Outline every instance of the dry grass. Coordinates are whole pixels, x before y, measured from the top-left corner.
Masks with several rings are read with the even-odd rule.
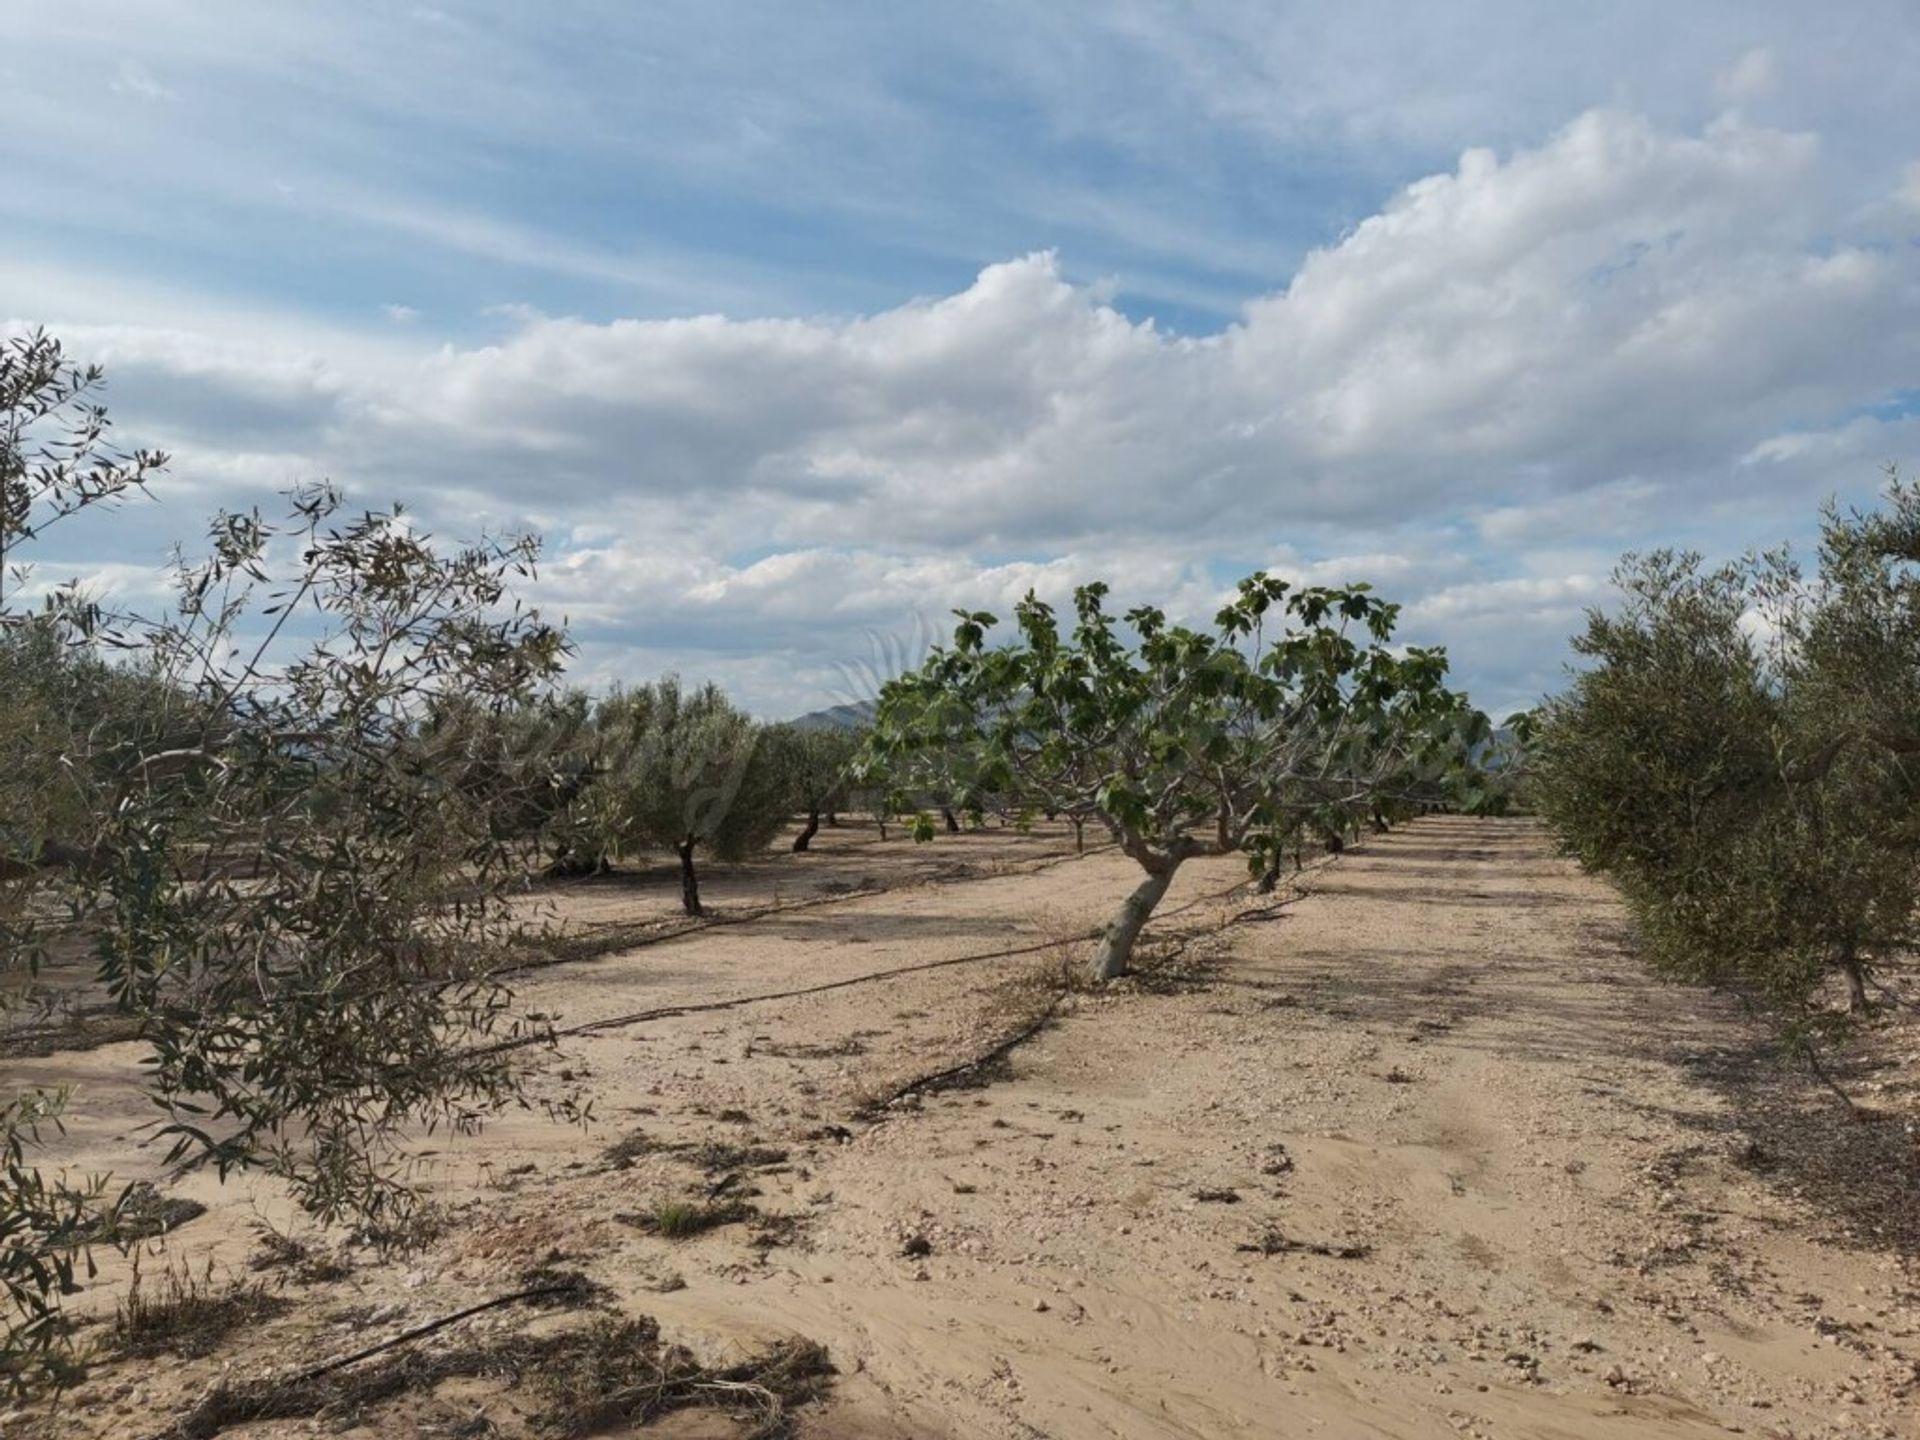
[[[283,1233],[264,1223],[256,1224],[257,1245],[248,1267],[255,1272],[278,1271],[301,1284],[321,1284],[344,1279],[352,1273],[352,1267],[344,1259],[313,1242]]]
[[[801,1337],[781,1342],[744,1362],[724,1367],[703,1366],[683,1347],[664,1344],[652,1318],[601,1317],[545,1336],[523,1334],[435,1349],[413,1347],[323,1375],[220,1383],[163,1432],[162,1440],[211,1440],[231,1427],[279,1419],[313,1418],[336,1430],[370,1423],[374,1433],[387,1433],[373,1417],[378,1408],[404,1396],[423,1394],[452,1378],[488,1380],[527,1391],[538,1402],[529,1420],[536,1434],[571,1440],[625,1426],[642,1426],[673,1411],[699,1407],[725,1411],[745,1421],[754,1440],[771,1440],[791,1434],[792,1409],[823,1396],[834,1372],[823,1347]]]
[[[278,1316],[290,1308],[288,1301],[257,1282],[215,1279],[211,1260],[200,1275],[185,1266],[166,1265],[157,1279],[144,1274],[138,1250],[127,1294],[118,1306],[113,1328],[113,1345],[123,1354],[135,1357],[169,1354],[185,1358],[209,1355],[234,1331]]]
[[[640,1158],[670,1147],[657,1142],[641,1130],[634,1130],[607,1147],[602,1153],[602,1159],[610,1168],[618,1170],[628,1169]]]

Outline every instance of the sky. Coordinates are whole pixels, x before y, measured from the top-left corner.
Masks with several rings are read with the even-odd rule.
[[[438,535],[537,529],[547,544],[534,599],[571,622],[580,679],[713,678],[769,719],[860,697],[967,607],[1006,613],[1029,588],[1060,602],[1085,580],[1203,621],[1239,575],[1262,567],[1311,584],[1365,581],[1403,605],[1402,639],[1449,647],[1457,679],[1497,715],[1561,686],[1568,643],[1622,551],[1676,544],[1719,556],[1814,535],[1820,503],[1870,504],[1888,465],[1920,460],[1920,17],[1911,0],[1613,0],[1608,5],[1147,0],[547,3],[7,0],[0,78],[0,330],[42,325],[106,371],[118,436],[175,454],[155,501],[49,536],[36,573],[139,596],[210,513],[328,477],[366,506],[401,501]]]

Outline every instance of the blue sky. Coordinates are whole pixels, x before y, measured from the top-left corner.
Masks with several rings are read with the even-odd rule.
[[[203,511],[327,474],[370,503],[399,497],[443,531],[531,524],[550,541],[541,597],[576,620],[584,676],[711,675],[771,715],[842,697],[844,663],[958,604],[1003,608],[1030,584],[1055,595],[1088,578],[1201,615],[1236,572],[1260,564],[1319,580],[1367,579],[1406,603],[1409,638],[1448,644],[1477,695],[1501,709],[1555,684],[1568,635],[1622,548],[1681,542],[1723,552],[1806,533],[1822,497],[1870,498],[1882,464],[1912,458],[1920,353],[1920,19],[1903,0],[1817,7],[1760,0],[1595,6],[1216,3],[440,5],[13,0],[0,72],[0,325],[46,324],[109,367],[121,431],[179,456],[161,504],[67,533],[41,568],[134,590]]]

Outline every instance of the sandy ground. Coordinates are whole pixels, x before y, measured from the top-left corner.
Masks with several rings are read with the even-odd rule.
[[[1867,1118],[1770,1054],[1766,1030],[1726,999],[1644,978],[1609,890],[1560,861],[1529,822],[1429,819],[1309,872],[1300,895],[1269,905],[1239,892],[1237,864],[1190,864],[1149,934],[1160,962],[1136,983],[1059,1002],[1051,1023],[965,1087],[894,1095],[1027,1029],[1053,994],[1048,980],[1131,884],[1128,861],[1109,852],[1073,859],[1064,836],[973,835],[917,849],[860,835],[708,885],[723,914],[789,908],[524,976],[527,1004],[598,1029],[568,1038],[540,1084],[585,1086],[598,1118],[584,1129],[517,1115],[471,1139],[423,1138],[418,1170],[449,1222],[426,1252],[391,1263],[354,1250],[348,1278],[288,1289],[295,1305],[201,1360],[108,1362],[55,1416],[18,1414],[14,1427],[77,1437],[150,1435],[218,1375],[251,1376],[325,1358],[508,1289],[517,1271],[542,1261],[578,1267],[702,1356],[721,1362],[795,1333],[824,1343],[839,1372],[828,1400],[801,1413],[800,1434],[823,1437],[1920,1435],[1920,1079],[1906,1030],[1888,1022],[1841,1073]],[[65,1160],[129,1177],[157,1174],[127,1044],[11,1062],[10,1078],[77,1086]],[[167,1241],[168,1256],[243,1274],[259,1218],[292,1223],[270,1191],[193,1176],[168,1187],[212,1206]],[[466,1381],[362,1417],[372,1435],[515,1434],[516,1395]],[[575,927],[667,924],[664,881],[577,886],[560,898]],[[632,1223],[658,1202],[717,1190],[774,1218],[670,1242]],[[503,1309],[428,1341],[456,1345],[556,1322]],[[339,1421],[298,1418],[227,1430],[251,1437],[337,1433]],[[711,1415],[657,1433],[740,1434]],[[110,1310],[123,1264],[84,1303]],[[747,1002],[622,1024],[640,1011]],[[848,981],[814,995],[751,999]]]

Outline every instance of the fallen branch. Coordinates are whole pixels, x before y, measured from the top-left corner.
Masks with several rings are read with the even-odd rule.
[[[1335,1245],[1326,1243],[1296,1240],[1275,1229],[1269,1229],[1252,1242],[1245,1242],[1236,1246],[1236,1251],[1266,1256],[1301,1253],[1343,1260],[1355,1260],[1367,1258],[1371,1253],[1371,1247],[1364,1244]]]

